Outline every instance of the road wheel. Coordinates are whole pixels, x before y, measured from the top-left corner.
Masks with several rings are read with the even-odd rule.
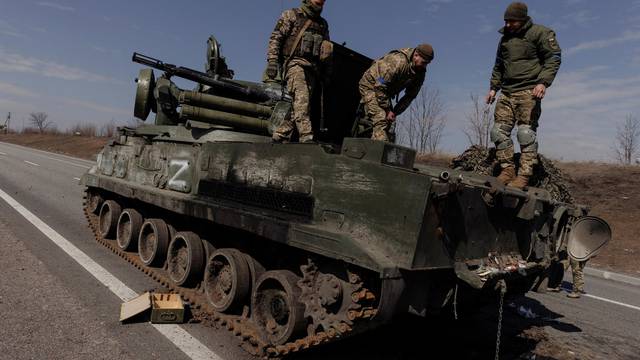
[[[104,201],[104,200],[101,195],[94,193],[90,193],[86,196],[88,196],[87,203],[87,207],[88,211],[94,214],[98,214]]]
[[[301,278],[287,270],[266,271],[258,280],[252,296],[252,315],[256,324],[260,327],[264,340],[273,345],[280,345],[293,340],[306,329],[306,321],[304,317],[304,305],[298,301],[301,291],[297,284]]]
[[[140,259],[145,265],[157,267],[162,265],[166,258],[167,250],[169,243],[169,233],[166,223],[160,219],[148,219],[143,224],[139,234],[138,243],[138,251]]]
[[[167,258],[168,272],[170,277],[175,284],[179,286],[185,286],[192,285],[196,279],[202,275],[205,263],[204,250],[202,242],[199,236],[192,232],[177,232],[173,238],[169,246]]]
[[[125,209],[121,214],[117,224],[116,239],[118,247],[123,250],[127,251],[135,247],[144,220],[141,214],[134,209]]]
[[[251,277],[251,281],[250,294],[255,287],[257,281],[260,276],[266,271],[262,264],[250,255],[245,253],[243,254],[248,265]]]
[[[239,309],[241,305],[246,302],[250,294],[251,278],[251,273],[245,258],[241,252],[233,249],[219,249],[214,252],[208,260],[205,272],[204,284],[204,288],[208,302],[216,311],[223,312],[229,312]]]
[[[102,205],[100,209],[99,216],[99,231],[102,237],[106,239],[112,239],[115,234],[117,226],[118,220],[121,214],[121,206],[116,202],[112,200],[106,200]]]

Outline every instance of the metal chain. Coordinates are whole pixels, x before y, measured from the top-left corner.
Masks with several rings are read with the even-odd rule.
[[[501,334],[503,315],[503,311],[504,299],[506,292],[507,288],[505,280],[500,280],[498,283],[500,287],[500,297],[498,317],[498,322],[496,340],[495,360],[499,360],[500,345],[501,339]]]
[[[458,287],[458,283],[456,283],[454,294],[453,304],[454,318],[456,320],[458,320],[457,307],[457,301]]]

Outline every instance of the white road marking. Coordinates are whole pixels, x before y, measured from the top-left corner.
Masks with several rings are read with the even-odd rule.
[[[41,165],[25,160],[24,161],[24,162],[33,166],[35,166],[39,167]]]
[[[640,307],[631,305],[624,303],[604,298],[596,296],[589,294],[584,294],[585,297],[587,297],[606,302],[625,307],[635,310],[640,311]]]
[[[624,303],[593,295],[589,294],[582,294],[582,296],[587,297],[606,302],[621,306],[640,311],[640,307]],[[569,293],[572,292],[572,288],[568,287],[562,286],[562,289]]]
[[[0,189],[0,197],[66,253],[123,301],[126,301],[137,296],[137,293],[130,288],[66,239],[54,230],[23,206],[6,193]],[[177,325],[164,325],[152,324],[152,326],[168,339],[189,357],[195,360],[222,360],[222,358],[213,352],[198,340],[193,337],[185,330]]]
[[[1,152],[0,151],[0,155],[2,155],[6,156],[8,154]]]
[[[41,154],[54,155],[61,158],[65,158],[69,160],[76,161],[82,163],[86,163],[91,166],[94,162],[94,161],[78,158],[61,154],[54,153],[34,148],[27,147],[15,144],[0,142],[1,145],[5,145],[11,148],[17,148],[23,151],[34,153],[40,153],[39,156],[45,156]]]
[[[58,159],[55,158],[42,155],[40,155],[41,157],[56,161],[74,166],[86,169],[90,169],[91,167],[89,166],[77,164],[69,161]]]
[[[77,177],[74,177],[73,180],[80,181],[81,179]]]

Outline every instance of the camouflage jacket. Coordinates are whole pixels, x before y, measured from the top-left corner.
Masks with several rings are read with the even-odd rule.
[[[386,111],[392,110],[391,99],[405,89],[404,96],[398,102],[393,110],[396,115],[398,115],[405,111],[419,92],[425,80],[426,71],[421,71],[417,72],[413,69],[411,57],[414,51],[413,47],[396,50],[375,61],[371,67],[365,72],[359,83],[360,87],[375,92],[379,106]]]
[[[275,61],[282,65],[286,58],[290,54],[285,54],[285,47],[294,41],[303,25],[309,17],[300,9],[290,9],[283,12],[276,25],[270,37],[267,54],[267,62]],[[319,34],[323,36],[324,40],[330,41],[328,24],[325,19],[321,17],[311,18],[312,22],[307,31]],[[315,65],[309,59],[293,56],[288,66],[298,65],[307,66]]]
[[[538,84],[543,84],[548,87],[552,84],[561,64],[561,50],[557,42],[554,31],[546,27],[535,24],[529,19],[520,31],[514,34],[507,34],[504,28],[499,31],[503,34],[498,47],[490,85],[493,90],[501,90],[506,93],[510,93],[523,90],[531,89]]]

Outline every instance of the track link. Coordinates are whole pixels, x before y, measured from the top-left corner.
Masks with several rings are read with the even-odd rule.
[[[351,324],[345,323],[340,327],[342,331],[321,331],[282,345],[274,346],[261,339],[259,329],[253,324],[248,316],[248,308],[240,315],[230,315],[217,312],[208,304],[203,291],[196,288],[192,289],[174,285],[164,268],[150,268],[143,264],[137,253],[123,251],[116,244],[115,240],[106,239],[101,236],[98,225],[98,217],[89,209],[91,195],[86,188],[83,199],[83,209],[85,216],[97,242],[119,256],[167,289],[178,294],[191,306],[194,319],[209,321],[231,332],[240,340],[240,344],[243,349],[253,355],[269,358],[278,358],[302,351],[352,335],[359,333],[369,328],[365,323],[353,324],[359,320],[370,319],[375,315],[375,311],[350,311]],[[362,299],[360,295],[363,289],[353,294],[354,306],[359,307],[358,301]]]

